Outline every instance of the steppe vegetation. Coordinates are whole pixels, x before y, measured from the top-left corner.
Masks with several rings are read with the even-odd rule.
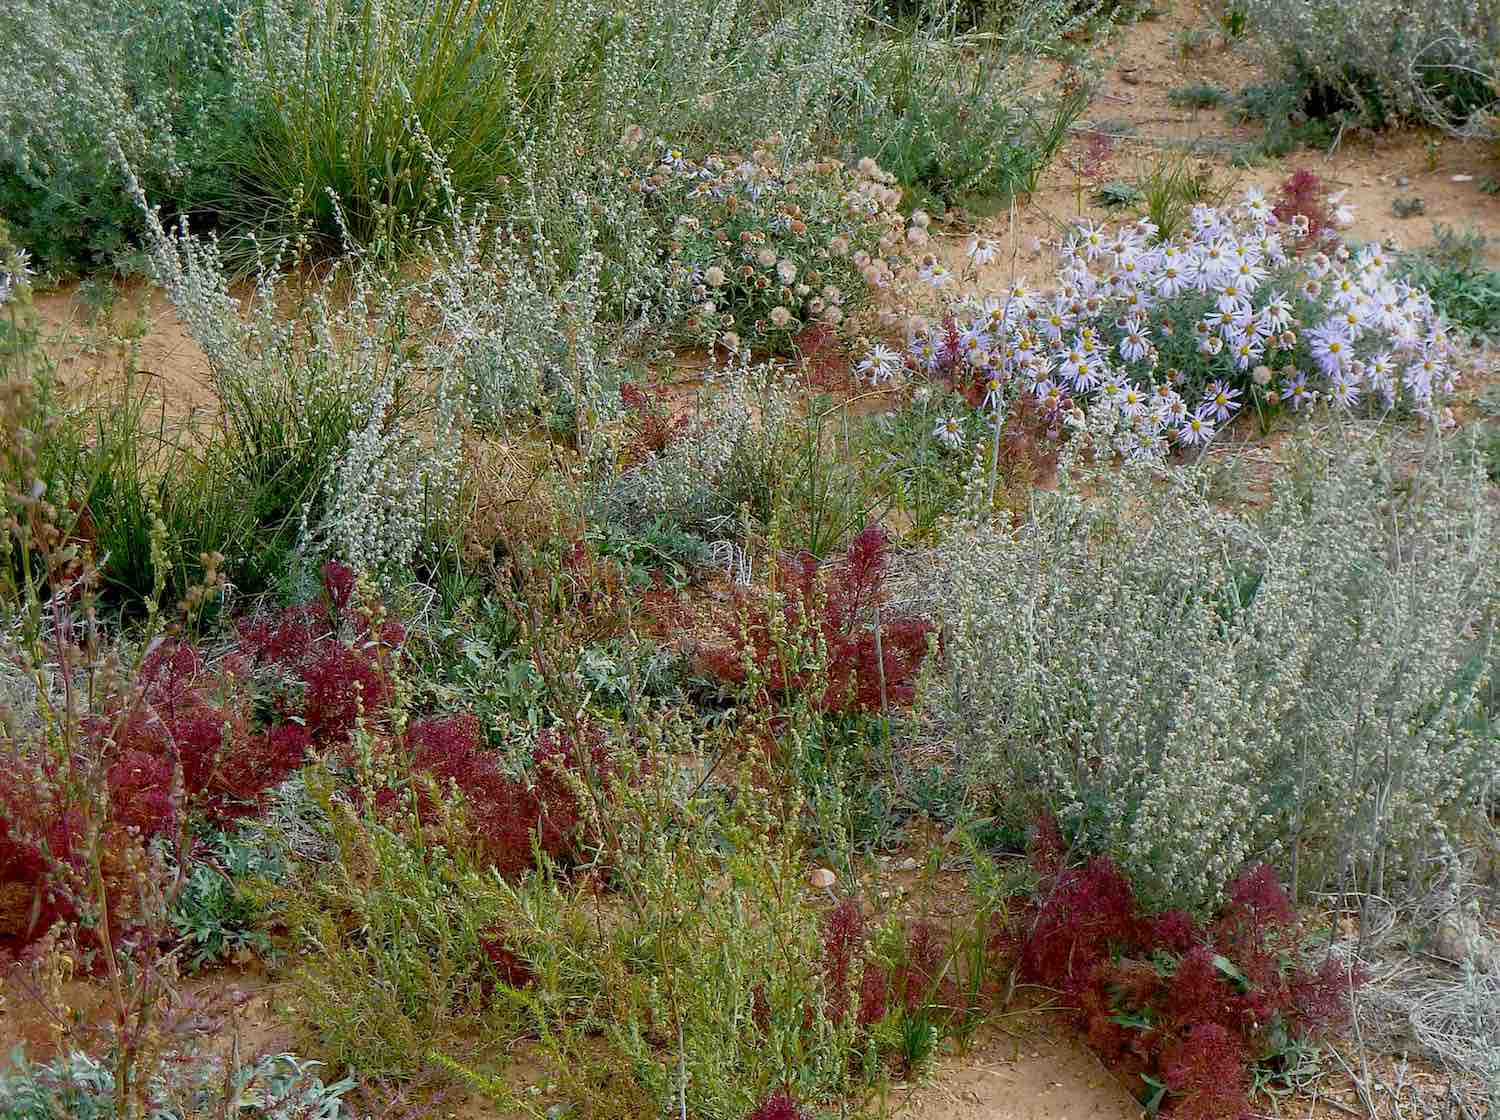
[[[1105,0],[12,0],[0,13],[0,881],[0,1036],[17,1046],[0,1072],[0,1120],[333,1120],[448,1115],[783,1120],[891,1114],[998,1032],[1034,1031],[1087,1046],[1144,1114],[1195,1120],[1281,1115],[1500,1116],[1500,390],[1491,367],[1500,291],[1484,223],[1444,221],[1420,250],[1357,233],[1358,199],[1301,155],[1409,135],[1492,168],[1500,145],[1500,8],[1489,2],[1234,0],[1193,9],[1170,66],[1216,51],[1255,79],[1232,91],[1183,70],[1164,104],[1235,123],[1235,144],[1142,143],[1102,93],[1133,32],[1164,12]],[[152,331],[126,305],[163,300],[202,361],[206,407],[143,359]],[[48,316],[58,290],[93,308],[81,334]],[[1500,203],[1461,173],[1495,232]]]

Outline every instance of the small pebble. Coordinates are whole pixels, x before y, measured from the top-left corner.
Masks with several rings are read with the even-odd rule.
[[[1458,183],[1468,182],[1472,181],[1474,177],[1469,174],[1456,174],[1451,177],[1451,181]]]

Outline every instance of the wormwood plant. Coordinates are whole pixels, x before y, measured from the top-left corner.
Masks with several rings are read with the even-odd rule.
[[[132,177],[132,193],[145,219],[149,269],[206,355],[222,408],[211,483],[236,495],[260,539],[239,542],[246,552],[230,560],[264,580],[276,566],[249,551],[265,547],[274,558],[295,548],[340,557],[358,569],[387,575],[410,565],[457,495],[458,434],[466,393],[442,366],[432,378],[421,368],[408,314],[414,288],[392,278],[371,258],[352,252],[331,274],[302,291],[296,314],[283,319],[279,294],[285,261],[277,255],[261,260],[248,308],[242,309],[231,293],[218,242],[192,236],[185,222],[169,233]]]
[[[959,534],[937,551],[922,601],[944,628],[946,661],[931,683],[928,712],[961,753],[974,803],[1024,817],[1024,805],[1049,807],[1085,847],[1114,857],[1148,905],[1210,908],[1245,860],[1271,859],[1299,897],[1321,890],[1393,898],[1422,889],[1429,855],[1473,842],[1496,780],[1496,745],[1483,682],[1494,670],[1497,528],[1479,465],[1461,462],[1434,436],[1415,446],[1384,433],[1344,426],[1324,441],[1306,440],[1261,514],[1220,512],[1203,498],[1199,470],[1088,474],[1096,498],[1083,499],[1065,468],[1058,494],[1037,494],[1031,516],[1016,530],[980,525]]]
[[[43,269],[52,274],[112,266],[134,243],[142,224],[124,183],[110,142],[118,145],[150,191],[176,211],[191,208],[197,199],[215,194],[223,184],[214,149],[215,121],[235,96],[231,30],[240,0],[156,0],[145,6],[125,0],[86,0],[81,4],[56,0],[16,0],[0,13],[0,210]]]
[[[698,391],[678,430],[664,434],[660,450],[648,448],[639,461],[616,473],[606,467],[589,500],[601,519],[633,529],[661,520],[711,540],[732,536],[742,506],[758,519],[767,519],[792,437],[794,398],[782,372],[769,363],[750,364],[743,356],[713,371]]]
[[[339,1120],[346,1115],[341,1098],[356,1086],[351,1078],[327,1084],[314,1072],[319,1063],[299,1060],[294,1054],[286,1053],[262,1056],[247,1064],[221,1068],[219,1062],[199,1061],[169,1067],[150,1085],[150,1120],[221,1120],[225,1117],[251,1116],[271,1120]],[[0,1075],[0,1106],[8,1120],[116,1120],[125,1113],[117,1107],[114,1077],[107,1067],[77,1050],[44,1065],[30,1064],[19,1050],[12,1055],[12,1070]]]
[[[1290,108],[1318,118],[1346,112],[1353,122],[1377,128],[1411,118],[1459,132],[1482,125],[1475,115],[1493,102],[1493,68],[1500,39],[1500,12],[1490,3],[1436,2],[1412,9],[1389,0],[1361,0],[1347,4],[1316,0],[1248,0],[1240,5],[1249,39],[1290,93]]]

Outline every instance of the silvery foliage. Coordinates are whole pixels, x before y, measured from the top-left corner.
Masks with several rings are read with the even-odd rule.
[[[1031,516],[1017,529],[977,519],[941,546],[913,593],[942,624],[944,660],[926,692],[925,713],[958,750],[973,796],[1021,816],[1048,807],[1087,843],[1117,858],[1151,904],[1209,907],[1246,860],[1271,859],[1302,895],[1322,890],[1399,895],[1420,887],[1425,855],[1466,842],[1500,788],[1500,748],[1486,679],[1495,673],[1500,594],[1500,536],[1482,475],[1433,440],[1423,448],[1404,447],[1391,436],[1351,426],[1298,446],[1299,467],[1278,477],[1268,507],[1258,514],[1224,512],[1206,498],[1203,472],[1146,465],[1092,471],[1078,486],[1065,469],[1056,493],[1038,492]]]
[[[598,67],[600,126],[611,136],[635,124],[657,135],[702,136],[711,147],[743,143],[746,136],[784,135],[793,148],[816,132],[853,139],[878,119],[897,123],[904,110],[893,110],[890,99],[917,92],[916,103],[961,84],[974,62],[973,43],[961,43],[951,32],[956,5],[948,0],[932,0],[912,34],[894,37],[870,34],[870,6],[863,0],[800,0],[769,6],[757,0],[635,0],[623,5],[603,0],[564,0],[553,9],[556,33],[587,42],[605,27]],[[981,46],[988,57],[1009,59],[1006,65],[984,66],[984,108],[993,113],[1013,114],[1031,71],[1029,61],[1082,17],[1070,0],[1028,0],[1010,7],[1004,27],[987,33]],[[888,88],[892,74],[899,74],[905,89]]]
[[[0,8],[0,158],[45,172],[55,172],[57,161],[76,157],[83,147],[102,160],[108,156],[104,139],[112,135],[135,167],[177,173],[181,168],[177,122],[205,106],[180,104],[180,88],[154,71],[166,45],[189,67],[223,57],[229,46],[229,5],[215,0],[168,0],[153,4],[145,19],[139,5],[128,0],[10,0]]]
[[[446,520],[456,501],[460,478],[463,394],[445,378],[422,369],[407,336],[410,306],[420,287],[393,280],[377,265],[352,254],[306,292],[294,314],[286,316],[280,286],[287,275],[279,258],[261,259],[246,309],[233,297],[216,241],[191,235],[185,220],[174,230],[165,229],[132,175],[131,190],[146,217],[148,268],[174,305],[186,329],[204,351],[220,399],[253,399],[259,395],[292,402],[305,411],[341,418],[348,430],[342,451],[327,465],[319,517],[304,526],[304,544],[311,552],[335,555],[359,571],[386,575],[411,564],[432,527]]]
[[[137,0],[9,0],[0,6],[0,166],[33,184],[44,184],[52,219],[64,226],[84,227],[103,244],[124,231],[113,227],[131,218],[130,201],[122,190],[115,150],[121,150],[140,176],[156,188],[178,189],[192,169],[203,167],[201,140],[216,101],[232,95],[231,83],[205,81],[203,76],[224,69],[232,53],[234,0],[155,0],[146,16]]]
[[[493,227],[483,207],[464,217],[455,201],[452,219],[434,235],[431,304],[437,327],[427,361],[448,372],[463,391],[475,422],[495,430],[527,426],[539,416],[559,411],[572,415],[585,449],[603,424],[619,415],[620,353],[652,324],[676,311],[658,249],[649,239],[650,222],[637,210],[638,202],[604,181],[588,194],[565,184],[563,166],[540,167],[531,151],[522,156],[525,180],[505,224]]]
[[[1357,101],[1374,93],[1380,98],[1385,116],[1421,118],[1431,124],[1462,131],[1479,127],[1480,121],[1467,119],[1442,97],[1443,86],[1495,77],[1496,58],[1500,53],[1500,6],[1492,0],[1427,0],[1415,4],[1400,0],[1243,0],[1247,28],[1257,49],[1273,69],[1291,67],[1294,73],[1317,80]]]
[[[731,536],[740,505],[765,495],[773,486],[794,415],[795,401],[776,366],[738,361],[713,372],[700,390],[685,429],[673,437],[665,449],[600,484],[594,502],[606,520],[631,528],[640,528],[660,518],[710,537]]]

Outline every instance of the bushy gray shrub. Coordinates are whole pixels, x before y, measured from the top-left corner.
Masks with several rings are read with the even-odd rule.
[[[1338,100],[1359,111],[1366,123],[1379,125],[1409,118],[1456,130],[1483,127],[1475,112],[1495,101],[1493,83],[1500,46],[1500,6],[1492,0],[1425,0],[1421,4],[1398,0],[1244,0],[1240,5],[1252,44],[1274,75],[1311,91],[1320,102]]]
[[[1466,841],[1500,782],[1500,743],[1481,697],[1494,666],[1500,570],[1496,507],[1482,476],[1437,441],[1412,449],[1385,435],[1350,426],[1301,444],[1262,512],[1226,513],[1207,500],[1202,470],[1101,470],[1086,479],[1037,496],[1032,515],[1017,529],[981,524],[951,536],[923,576],[929,608],[943,624],[945,664],[928,692],[927,713],[958,748],[974,799],[1021,818],[1048,809],[1087,844],[1116,858],[1152,904],[1206,907],[1248,859],[1272,859],[1298,891],[1396,894],[1422,876],[1424,854]]]
[[[126,190],[111,145],[121,149],[157,200],[186,206],[194,196],[209,193],[215,173],[206,138],[211,122],[233,93],[232,32],[240,0],[12,0],[0,6],[0,207],[43,269],[52,271],[111,264],[140,228],[139,216]]]

